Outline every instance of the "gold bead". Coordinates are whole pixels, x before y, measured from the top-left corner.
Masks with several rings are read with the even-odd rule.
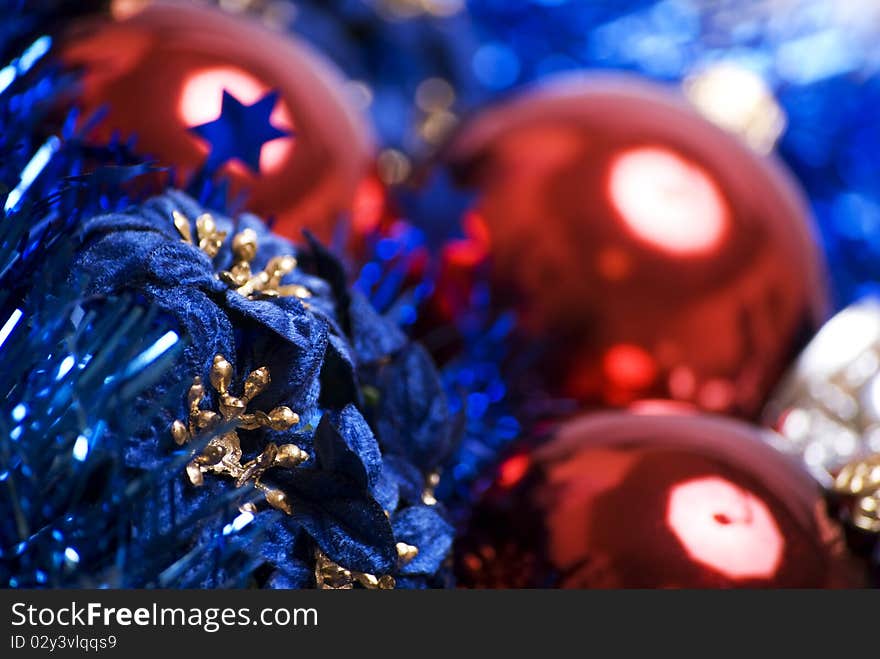
[[[290,502],[286,495],[279,489],[270,489],[265,494],[267,502],[274,508],[280,510],[288,515],[292,514],[293,510]]]
[[[246,379],[243,389],[243,400],[249,401],[267,388],[271,382],[270,374],[266,367],[260,367],[251,372]]]
[[[187,401],[191,412],[197,409],[198,406],[204,398],[205,391],[200,377],[196,376],[193,381],[193,383],[188,392]]]
[[[275,461],[278,466],[292,468],[308,460],[309,457],[307,453],[294,444],[282,444],[278,449]]]
[[[268,416],[269,420],[269,427],[275,430],[286,430],[300,422],[299,414],[294,413],[288,406],[281,406],[275,408],[270,411]]]
[[[226,236],[226,232],[218,231],[216,224],[212,216],[208,213],[204,213],[197,218],[196,222],[197,232],[199,239],[199,248],[211,258],[215,257],[219,250]]]
[[[403,542],[398,542],[396,545],[399,563],[401,565],[406,565],[412,561],[417,556],[419,551],[417,547]]]
[[[210,376],[211,383],[215,390],[221,393],[226,392],[231,382],[232,376],[232,366],[222,355],[218,354],[214,358]]]
[[[221,445],[209,443],[198,457],[197,456],[193,462],[199,465],[208,467],[220,463],[229,451]]]
[[[266,267],[265,272],[269,275],[270,279],[277,279],[291,272],[296,267],[297,261],[292,255],[276,256],[269,260]]]
[[[312,297],[312,294],[310,290],[303,286],[298,284],[292,284],[288,285],[284,285],[277,288],[278,295],[285,297],[296,297],[302,300]]]
[[[189,462],[186,467],[186,473],[191,483],[195,486],[202,486],[204,481],[202,470],[195,462]]]
[[[196,429],[203,430],[201,429],[211,428],[219,424],[220,419],[215,412],[208,410],[198,410],[195,415],[195,417],[192,421]]]
[[[379,589],[386,590],[394,589],[396,585],[396,582],[393,576],[389,575],[383,575],[378,579],[378,583],[377,585]]]
[[[233,239],[232,247],[235,258],[240,261],[250,262],[255,258],[257,249],[257,234],[253,229],[247,228],[235,235]]]
[[[190,434],[185,424],[179,420],[175,420],[172,424],[171,429],[172,436],[176,444],[181,445],[185,444],[190,438]]]
[[[191,223],[188,218],[177,210],[172,210],[172,216],[174,225],[184,242],[188,244],[193,244]]]
[[[242,400],[227,393],[221,394],[218,406],[224,418],[228,420],[237,418],[244,414],[246,407],[246,403]]]

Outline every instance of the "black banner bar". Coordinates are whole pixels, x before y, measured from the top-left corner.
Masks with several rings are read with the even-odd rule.
[[[757,592],[679,591],[465,591],[393,592],[371,591],[331,592],[295,591],[25,591],[0,590],[3,626],[0,657],[35,656],[154,656],[160,651],[173,658],[193,651],[197,657],[234,656],[258,659],[311,651],[333,656],[383,656],[408,659],[448,652],[450,659],[473,656],[484,646],[493,658],[503,651],[569,654],[562,649],[577,649],[577,656],[618,656],[623,649],[656,652],[662,648],[697,647],[710,656],[717,650],[740,646],[756,652],[774,637],[785,642],[786,656],[796,656],[794,648],[804,645],[814,651],[824,642],[840,651],[875,649],[880,635],[880,595],[875,591],[827,592],[819,591]],[[609,644],[617,650],[611,654],[600,650]]]

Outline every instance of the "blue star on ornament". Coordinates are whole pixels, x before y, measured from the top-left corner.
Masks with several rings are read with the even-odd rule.
[[[236,159],[248,166],[253,171],[259,173],[259,159],[263,144],[278,138],[292,136],[291,132],[280,129],[270,123],[270,117],[278,98],[278,92],[270,92],[250,105],[245,105],[224,88],[222,95],[221,113],[218,118],[210,122],[191,127],[191,131],[209,143],[210,151],[205,167],[209,170],[213,170],[229,160]]]

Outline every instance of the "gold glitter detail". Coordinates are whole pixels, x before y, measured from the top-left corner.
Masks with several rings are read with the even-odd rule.
[[[396,584],[394,577],[390,575],[377,576],[372,574],[354,571],[344,568],[330,559],[319,549],[315,549],[315,574],[318,589],[335,590],[351,590],[358,584],[368,589],[393,589]],[[398,557],[398,566],[403,567],[413,560],[418,554],[418,548],[403,542],[399,542],[395,544]]]
[[[398,555],[398,563],[401,567],[411,562],[418,554],[418,549],[416,546],[401,542],[396,543],[396,548]]]
[[[437,486],[440,480],[440,473],[436,471],[429,474],[427,478],[427,482],[422,494],[422,501],[425,505],[434,506],[437,502],[434,494]]]
[[[385,575],[378,577],[374,575],[346,569],[328,558],[320,549],[315,549],[315,556],[316,561],[315,570],[316,582],[318,589],[329,590],[352,590],[357,583],[368,589],[378,589],[385,590],[394,588],[396,583],[392,575]]]
[[[240,294],[249,299],[259,299],[275,297],[296,297],[303,300],[311,297],[311,292],[304,286],[297,284],[282,285],[281,280],[296,268],[297,260],[293,255],[284,255],[271,258],[262,271],[253,272],[251,264],[257,253],[258,247],[257,233],[252,229],[248,228],[232,236],[232,249],[234,261],[230,268],[217,274],[217,278],[236,290]],[[227,232],[219,231],[211,214],[206,213],[199,216],[196,221],[196,232],[199,248],[212,259],[216,256],[227,236]],[[174,224],[184,243],[194,245],[191,221],[182,213],[175,210],[172,214]]]
[[[191,229],[191,225],[189,219],[177,210],[173,210],[172,215],[174,224],[183,241],[188,244],[193,244]]]
[[[262,492],[270,506],[292,515],[290,502],[282,491],[265,485],[259,480],[266,470],[274,467],[293,468],[307,460],[309,455],[294,444],[277,445],[270,442],[254,459],[243,463],[238,429],[270,428],[274,430],[286,430],[299,423],[299,416],[286,406],[276,407],[267,413],[259,410],[248,413],[247,407],[251,400],[270,385],[270,373],[265,366],[252,371],[245,380],[241,397],[232,396],[229,392],[233,372],[231,364],[221,355],[216,355],[210,373],[210,382],[218,397],[217,411],[202,409],[201,405],[205,397],[205,389],[200,377],[195,378],[187,396],[189,413],[188,424],[176,419],[171,426],[172,437],[178,445],[183,445],[199,434],[216,432],[201,453],[186,466],[186,473],[193,485],[200,486],[204,481],[204,474],[211,473],[233,478],[237,488],[249,483]],[[220,427],[232,429],[221,432]]]
[[[852,521],[854,525],[861,529],[876,533],[880,532],[880,454],[875,454],[868,457],[851,462],[842,468],[836,477],[832,489],[838,494],[855,498],[852,510]]]

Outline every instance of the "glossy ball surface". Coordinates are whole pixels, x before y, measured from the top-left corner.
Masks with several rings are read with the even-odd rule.
[[[441,157],[453,176],[476,199],[462,220],[466,239],[450,244],[445,253],[447,287],[441,280],[439,290],[462,290],[462,279],[479,276],[477,264],[489,268],[494,304],[516,307],[525,341],[545,347],[538,374],[552,393],[590,404],[624,406],[635,400],[654,397],[688,401],[703,409],[754,417],[782,371],[825,317],[827,305],[825,260],[816,243],[813,224],[798,187],[774,159],[754,153],[733,136],[707,122],[669,89],[633,77],[565,77],[533,88],[476,115],[453,138]]]
[[[495,482],[483,496],[462,539],[457,543],[458,579],[463,587],[650,588],[722,588],[857,587],[865,585],[865,575],[847,552],[840,531],[827,514],[819,488],[806,472],[762,441],[764,431],[741,422],[696,414],[642,415],[615,412],[583,416],[563,424],[550,441],[534,451],[515,454],[501,465]]]
[[[99,125],[97,138],[106,139],[115,131],[125,139],[136,137],[136,152],[155,156],[161,165],[170,166],[187,176],[205,163],[210,146],[190,129],[219,118],[224,89],[244,105],[251,105],[272,91],[279,94],[269,119],[272,125],[293,135],[267,141],[260,150],[258,171],[232,158],[219,171],[229,179],[231,195],[245,194],[248,209],[264,216],[278,218],[274,230],[298,240],[304,226],[328,239],[340,214],[350,211],[356,191],[372,164],[373,143],[368,124],[357,108],[340,72],[329,61],[290,34],[269,29],[250,18],[191,3],[162,1],[149,3],[130,13],[123,9],[133,3],[115,2],[113,18],[97,18],[71,27],[62,43],[62,57],[67,64],[85,71],[78,103],[87,114],[105,106],[108,114]]]

